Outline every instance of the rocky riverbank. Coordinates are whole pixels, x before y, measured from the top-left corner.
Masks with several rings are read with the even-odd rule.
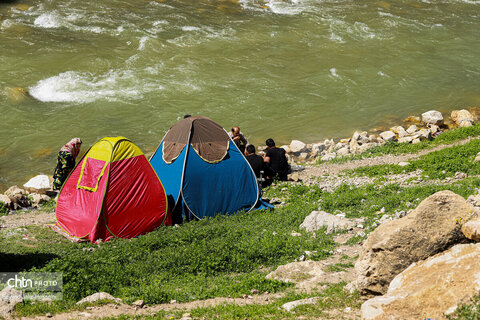
[[[296,171],[303,169],[299,164],[310,164],[327,162],[334,159],[360,154],[370,149],[395,141],[399,143],[415,144],[425,140],[432,140],[443,132],[460,127],[469,127],[479,120],[480,108],[472,108],[468,110],[464,109],[452,111],[446,118],[441,112],[434,110],[428,111],[419,116],[411,116],[404,120],[404,125],[395,126],[388,130],[376,133],[356,132],[349,138],[342,139],[336,142],[332,139],[327,139],[322,142],[311,144],[306,144],[298,140],[294,140],[288,145],[280,146],[286,150],[288,159],[294,171],[288,178],[293,181],[297,181],[301,178]],[[5,213],[11,210],[17,210],[23,208],[37,208],[43,203],[50,201],[50,196],[56,194],[51,189],[52,176],[39,175],[33,178],[23,185],[23,189],[16,186],[12,186],[0,196],[0,210]],[[265,147],[261,146],[259,149],[261,154]],[[330,183],[327,182],[326,189],[331,188]]]

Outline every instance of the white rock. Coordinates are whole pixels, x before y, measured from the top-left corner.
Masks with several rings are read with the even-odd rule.
[[[290,153],[292,152],[289,146],[287,145],[282,145],[281,148],[285,150],[286,153]]]
[[[313,211],[307,216],[300,226],[300,229],[304,229],[309,232],[313,232],[318,230],[323,227],[327,227],[326,233],[328,234],[339,230],[352,228],[356,224],[352,220],[330,214],[323,211]]]
[[[441,125],[443,124],[444,120],[443,116],[440,112],[435,110],[431,110],[422,114],[422,122],[423,122],[428,125],[428,124]]]
[[[323,143],[315,143],[317,144],[313,144],[312,147],[311,155],[314,157],[318,156],[322,151],[326,150],[326,145]]]
[[[380,132],[380,136],[383,140],[387,142],[392,141],[396,139],[396,136],[394,132],[390,131],[385,131],[381,133]]]
[[[348,147],[344,147],[342,148],[337,151],[337,155],[344,156],[349,154],[350,152],[349,148]]]
[[[420,143],[422,141],[418,138],[414,138],[416,139],[413,139],[411,143],[414,144]]]
[[[451,116],[452,121],[453,121],[458,125],[461,127],[467,127],[472,126],[474,122],[474,118],[472,114],[468,111],[464,109],[460,110],[456,110],[452,111]]]
[[[325,161],[329,161],[335,159],[337,155],[335,154],[337,153],[328,153],[320,158],[322,159],[320,160]]]
[[[318,300],[317,296],[313,298],[310,298],[294,301],[289,302],[282,305],[282,308],[286,310],[287,311],[291,311],[297,307],[297,306],[309,304],[315,304]]]
[[[412,134],[416,132],[417,130],[418,132],[418,130],[417,126],[412,124],[412,125],[409,126],[406,131],[408,134]]]
[[[88,302],[95,302],[101,300],[109,300],[114,301],[118,303],[120,303],[123,301],[119,298],[116,298],[109,294],[105,292],[97,292],[99,293],[95,293],[82,299],[76,303],[77,305],[80,304]]]
[[[0,194],[0,202],[3,203],[4,207],[9,208],[9,209],[12,208],[12,203],[11,199],[7,196],[3,194]]]
[[[439,126],[435,125],[431,125],[430,128],[429,127],[431,133],[434,134],[440,131],[440,130]]]
[[[411,163],[407,162],[399,162],[398,165],[402,167],[407,166]]]
[[[419,133],[417,133],[420,140],[431,140],[432,138],[432,134],[430,130],[428,129],[422,129],[417,132]]]
[[[23,186],[28,192],[32,193],[36,193],[43,194],[48,190],[51,188],[49,180],[49,177],[46,175],[37,175],[29,180],[28,182],[23,185]]]
[[[480,152],[478,152],[473,162],[474,163],[478,162],[479,160],[480,162]]]
[[[377,141],[377,137],[375,135],[371,135],[368,137],[371,143],[376,143]]]
[[[413,141],[413,137],[409,136],[404,136],[406,137],[402,137],[398,139],[398,142],[401,143],[411,143]]]
[[[306,147],[306,144],[298,140],[292,140],[290,144],[290,148],[291,152],[295,153],[304,151]]]
[[[47,202],[51,199],[50,197],[44,194],[42,194],[34,193],[30,195],[32,200],[31,203],[32,206],[36,208],[40,207],[41,204]]]

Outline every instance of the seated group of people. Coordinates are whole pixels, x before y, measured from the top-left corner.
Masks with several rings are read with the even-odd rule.
[[[261,186],[265,187],[271,184],[275,180],[286,181],[288,173],[290,172],[290,167],[286,155],[285,149],[276,147],[274,140],[270,138],[266,140],[266,148],[264,157],[256,154],[256,149],[254,145],[248,143],[248,141],[238,127],[233,127],[229,133],[229,135],[235,143],[241,152],[243,152],[247,160],[250,164],[258,180],[261,179]]]

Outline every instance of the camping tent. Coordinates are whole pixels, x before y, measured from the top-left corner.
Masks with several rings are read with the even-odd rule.
[[[167,195],[172,197],[174,205],[172,211],[178,216],[180,211],[185,219],[194,218],[200,219],[220,214],[232,214],[241,210],[249,211],[253,209],[274,208],[261,200],[259,187],[254,173],[248,162],[222,127],[208,118],[200,116],[191,116],[179,121],[171,127],[163,139],[150,161],[153,167],[164,184]]]
[[[165,191],[159,179],[141,150],[129,140],[123,137],[106,137],[95,143],[87,152],[72,172],[64,184],[59,194],[56,210],[57,225],[69,235],[76,238],[85,238],[95,243],[99,239],[108,240],[113,237],[124,238],[131,238],[151,231],[163,223],[171,225],[171,217],[167,214],[168,209]]]

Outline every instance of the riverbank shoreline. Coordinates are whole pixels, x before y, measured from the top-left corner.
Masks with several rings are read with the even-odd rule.
[[[461,109],[469,112],[466,115],[462,113],[461,118],[455,117],[452,120],[452,114],[457,113],[461,110],[452,110],[448,115],[447,113],[433,110],[422,113],[434,111],[438,113],[436,120],[429,120],[423,121],[421,114],[419,115],[410,116],[391,126],[387,123],[383,126],[373,128],[369,131],[355,131],[353,136],[339,139],[331,138],[313,143],[304,143],[299,140],[292,139],[289,145],[281,145],[287,152],[291,165],[329,161],[338,158],[362,153],[367,150],[386,143],[387,142],[396,141],[402,143],[417,143],[423,140],[430,140],[440,133],[460,127],[463,121],[467,121],[467,125],[471,125],[477,122],[480,118],[480,107],[470,107],[467,109]],[[30,179],[41,173],[51,177],[51,173],[45,171],[24,176],[23,181],[18,181],[15,183],[0,183],[0,193],[4,193],[10,187],[16,185],[20,187]],[[257,150],[261,154],[265,147],[264,145],[257,145]],[[414,125],[419,129],[408,133],[408,128]],[[79,158],[85,153],[88,148],[82,148]],[[144,154],[149,158],[154,151],[149,151]],[[383,134],[386,132],[393,132],[393,134]],[[55,166],[52,162],[52,173]],[[430,133],[424,130],[422,129],[428,129]],[[409,135],[413,139],[408,139]]]

